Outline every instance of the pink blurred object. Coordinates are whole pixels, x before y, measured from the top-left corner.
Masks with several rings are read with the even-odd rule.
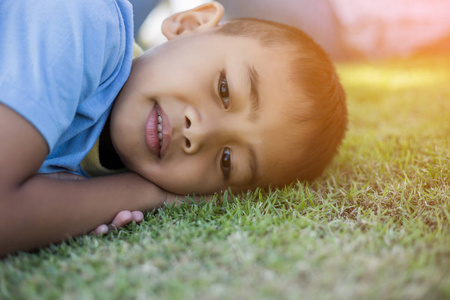
[[[414,51],[450,36],[450,0],[382,0],[372,1],[350,0],[330,0],[337,19],[341,27],[341,37],[346,47],[354,50],[367,57],[378,58],[392,56],[407,56],[413,53]]]
[[[225,5],[225,10],[229,18],[244,17],[252,17],[275,21],[298,27],[306,32],[316,40],[333,59],[372,58],[385,58],[395,56],[408,56],[422,49],[433,45],[441,40],[450,39],[450,0],[275,0],[218,0]]]

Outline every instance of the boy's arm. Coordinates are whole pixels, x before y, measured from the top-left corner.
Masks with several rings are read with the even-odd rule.
[[[116,214],[114,218],[110,224],[102,224],[97,226],[95,230],[91,232],[99,236],[108,233],[112,229],[117,229],[125,226],[133,221],[137,223],[141,223],[144,217],[143,211],[136,211],[122,210]],[[66,172],[54,172],[56,173],[41,174],[37,176],[45,176],[49,178],[68,180],[88,180],[84,176],[78,175]],[[168,196],[166,203],[171,200],[172,196]]]
[[[0,256],[20,250],[27,250],[63,240],[70,236],[74,236],[91,231],[99,224],[106,223],[113,219],[114,215],[121,210],[144,210],[160,206],[167,199],[167,193],[155,185],[135,174],[129,173],[87,180],[63,180],[37,176],[36,173],[47,155],[48,149],[46,142],[39,132],[27,121],[15,112],[7,107],[0,104],[0,227]]]

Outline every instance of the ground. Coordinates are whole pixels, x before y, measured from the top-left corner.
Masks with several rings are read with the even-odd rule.
[[[241,195],[224,194],[216,197],[216,203],[201,203],[193,206],[171,207],[147,214],[142,225],[134,224],[101,238],[88,235],[34,252],[10,256],[0,262],[0,299],[400,299],[450,299],[450,57],[419,57],[413,59],[374,63],[338,64],[338,71],[348,95],[350,119],[349,131],[338,155],[322,177],[310,184],[296,183],[284,189],[266,192],[256,191]]]

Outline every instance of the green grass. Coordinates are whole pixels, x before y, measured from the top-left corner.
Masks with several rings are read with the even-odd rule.
[[[216,204],[207,203],[166,209],[155,213],[148,213],[142,226],[133,225],[102,238],[85,236],[32,253],[21,253],[0,261],[0,299],[292,299],[450,299],[450,58],[436,57],[386,62],[375,65],[363,64],[338,65],[338,69],[347,92],[350,116],[349,130],[339,155],[323,176],[309,185],[295,184],[288,188],[268,192],[256,191],[235,197],[227,193],[217,198]]]

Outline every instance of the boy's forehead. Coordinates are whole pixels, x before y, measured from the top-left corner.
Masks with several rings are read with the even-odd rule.
[[[260,141],[255,147],[260,160],[260,169],[258,182],[259,186],[278,185],[283,185],[293,180],[292,176],[296,169],[296,165],[305,155],[307,140],[314,128],[313,124],[308,121],[311,111],[311,103],[304,94],[301,88],[290,79],[290,73],[286,62],[279,58],[267,64],[259,65],[260,77],[261,122],[257,123],[259,127],[260,137]]]
[[[282,85],[278,86],[275,81],[275,86],[272,91],[266,94],[262,93],[261,97],[262,101],[259,121],[255,123],[256,128],[255,133],[259,137],[254,139],[254,149],[258,167],[257,178],[252,187],[266,187],[270,185],[280,186],[291,182],[297,169],[296,165],[306,156],[305,152],[309,138],[314,127],[312,123],[305,120],[296,119],[292,111],[302,111],[305,117],[310,108],[308,101],[294,101],[298,96],[291,93],[284,94]],[[271,88],[266,85],[266,89]],[[262,87],[262,91],[266,90]],[[276,97],[278,93],[280,97]]]

